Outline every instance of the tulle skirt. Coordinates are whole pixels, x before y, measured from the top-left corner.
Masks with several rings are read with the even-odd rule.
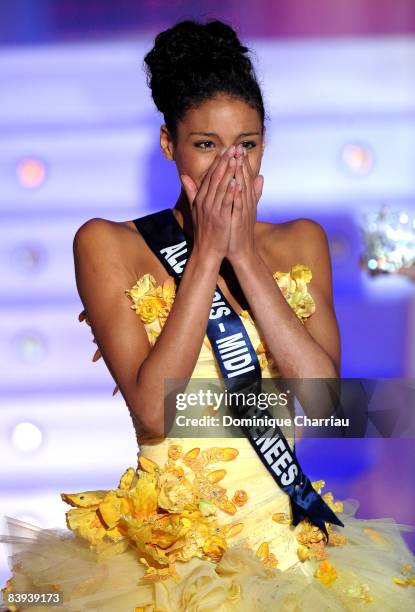
[[[4,597],[10,592],[34,592],[39,593],[60,592],[63,603],[60,609],[70,612],[92,611],[97,612],[218,612],[327,611],[353,611],[363,609],[389,612],[415,609],[415,575],[414,558],[400,533],[411,528],[396,524],[392,519],[365,520],[354,517],[359,503],[354,500],[345,500],[343,510],[338,515],[345,525],[341,532],[348,539],[344,546],[327,546],[328,558],[311,558],[296,563],[284,571],[267,565],[242,539],[230,545],[218,561],[195,557],[185,562],[176,562],[174,574],[153,580],[146,571],[136,548],[121,542],[110,543],[100,554],[83,538],[69,529],[43,529],[11,517],[5,517],[8,533],[0,536],[0,541],[7,545],[12,575],[3,590]],[[39,607],[29,603],[5,606],[13,611],[39,612]],[[286,525],[288,541],[292,526]],[[336,533],[337,527],[332,527],[332,533]]]

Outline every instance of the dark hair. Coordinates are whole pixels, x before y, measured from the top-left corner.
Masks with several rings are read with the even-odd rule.
[[[244,101],[258,111],[263,127],[265,115],[262,94],[250,58],[246,55],[250,50],[241,44],[236,33],[232,27],[219,20],[210,20],[204,24],[189,20],[184,20],[157,35],[152,49],[144,58],[147,83],[151,89],[154,102],[158,110],[163,114],[165,123],[175,143],[177,139],[177,124],[183,117],[188,109],[220,93],[225,93],[233,97]]]

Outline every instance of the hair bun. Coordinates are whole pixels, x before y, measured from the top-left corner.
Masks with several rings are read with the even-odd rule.
[[[239,67],[243,72],[249,73],[252,65],[249,58],[244,56],[250,50],[241,44],[235,31],[229,25],[217,20],[211,20],[204,25],[190,20],[184,20],[157,35],[153,49],[144,57],[148,68],[147,72],[153,85],[155,81],[167,79],[171,80],[172,76],[186,73],[186,67],[191,71],[193,66],[203,70],[209,66],[213,69],[217,68],[218,63],[222,63],[224,67],[232,62],[235,68]]]
[[[209,21],[205,26],[206,46],[204,48],[211,52],[213,56],[235,58],[238,56],[242,56],[250,50],[247,47],[241,44],[235,31],[229,25],[217,20]]]

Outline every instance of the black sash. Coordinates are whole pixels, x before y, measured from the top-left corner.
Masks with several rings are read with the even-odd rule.
[[[312,523],[320,528],[328,540],[328,533],[324,522],[332,523],[340,526],[344,525],[313,487],[309,478],[303,471],[297,459],[295,449],[291,449],[279,426],[260,428],[256,427],[241,427],[258,456],[280,488],[289,495],[291,501],[292,517],[292,524],[296,525],[306,518]],[[233,309],[217,285],[216,287],[206,332],[218,363],[227,390],[231,392],[260,392],[262,375],[257,355],[240,317]],[[171,209],[166,209],[134,220],[136,227],[151,249],[179,285],[186,262],[193,245],[191,239],[187,239]],[[238,406],[238,416],[259,416],[273,418],[268,410],[256,410],[255,406]]]

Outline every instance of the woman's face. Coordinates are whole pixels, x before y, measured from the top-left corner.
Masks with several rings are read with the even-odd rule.
[[[259,174],[261,162],[265,141],[263,137],[260,117],[257,110],[249,106],[246,102],[222,94],[201,103],[199,106],[190,108],[177,126],[177,143],[175,147],[164,124],[161,128],[160,141],[163,151],[167,158],[175,161],[179,174],[186,174],[192,178],[198,189],[216,156],[232,145],[236,146],[240,143],[246,148],[250,164],[255,175]]]

